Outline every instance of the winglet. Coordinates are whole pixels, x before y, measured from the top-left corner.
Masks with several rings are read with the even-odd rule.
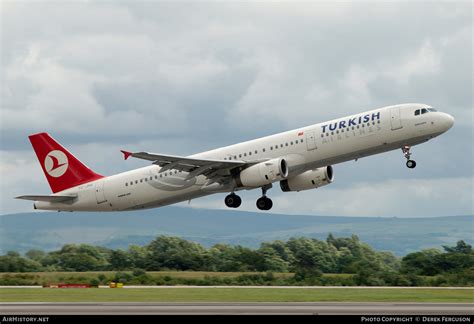
[[[127,151],[121,150],[121,151],[124,155],[124,160],[127,160],[133,153]]]

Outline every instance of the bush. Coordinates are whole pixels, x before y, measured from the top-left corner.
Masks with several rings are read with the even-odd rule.
[[[92,287],[98,287],[100,283],[99,280],[98,280],[94,278],[90,280],[89,283]]]
[[[137,269],[133,270],[132,274],[134,277],[138,277],[146,274],[146,271],[142,269]]]
[[[125,284],[129,282],[134,277],[130,274],[125,272],[116,272],[115,276],[113,281],[116,282],[120,282]]]
[[[103,274],[99,274],[97,277],[98,280],[100,284],[107,284],[109,280],[107,280],[107,277]]]

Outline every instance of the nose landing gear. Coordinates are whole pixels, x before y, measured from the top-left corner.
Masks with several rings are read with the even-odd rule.
[[[415,161],[410,159],[411,155],[410,150],[410,146],[406,145],[402,147],[402,151],[404,155],[404,156],[407,160],[406,165],[408,168],[412,169],[416,167],[416,163]]]

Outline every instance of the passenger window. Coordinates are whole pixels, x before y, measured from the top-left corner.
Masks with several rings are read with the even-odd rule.
[[[234,156],[235,161],[237,158],[237,156]]]
[[[146,182],[149,180],[146,178],[143,180]]]
[[[128,183],[125,183],[125,186],[128,186]]]
[[[261,150],[264,152],[267,150],[264,148]]]
[[[303,143],[303,139],[301,139],[300,142]]]
[[[255,154],[259,153],[257,152],[259,151],[255,150]]]
[[[135,180],[135,184],[138,184],[138,180]]]
[[[243,157],[242,156],[242,154],[239,154],[239,158]]]
[[[288,143],[285,143],[285,146],[288,146]]]
[[[152,175],[149,179],[151,181],[153,179]]]
[[[293,141],[292,142],[291,140],[290,145],[293,145]]]
[[[143,179],[140,179],[140,183],[144,182],[143,181]]]
[[[249,152],[249,156],[253,155],[252,154],[252,152]]]
[[[280,147],[283,148],[283,144],[280,144]]]
[[[244,156],[247,156],[247,153],[244,153]]]

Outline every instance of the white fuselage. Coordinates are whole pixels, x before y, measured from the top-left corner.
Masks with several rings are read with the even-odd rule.
[[[452,126],[453,120],[451,116],[440,112],[432,112],[415,116],[413,112],[417,109],[431,107],[421,104],[403,104],[369,111],[245,142],[193,155],[194,158],[239,161],[256,161],[282,157],[288,162],[289,171],[288,179],[306,171],[400,148],[406,145],[411,146],[422,143],[446,131]],[[231,192],[244,189],[255,189],[247,187],[238,187],[235,181],[224,186],[207,186],[207,177],[199,176],[186,180],[188,173],[171,170],[160,172],[160,167],[155,164],[145,167],[107,177],[59,192],[56,195],[73,194],[78,198],[69,203],[35,202],[35,208],[49,210],[80,211],[119,211],[135,209],[159,207],[219,192]]]

